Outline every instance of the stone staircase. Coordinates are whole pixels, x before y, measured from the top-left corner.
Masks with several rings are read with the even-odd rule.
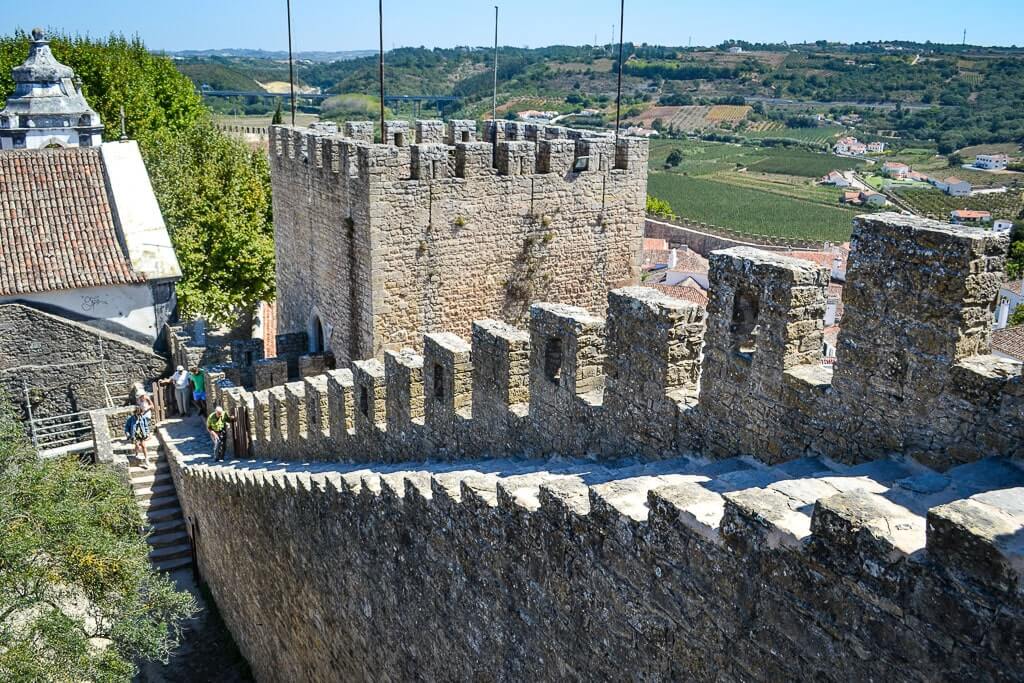
[[[162,572],[170,572],[190,567],[192,563],[191,549],[184,519],[167,461],[165,448],[160,447],[155,467],[151,461],[148,469],[133,464],[129,470],[134,495],[146,521],[149,534],[148,542],[151,548],[149,558],[156,569]]]

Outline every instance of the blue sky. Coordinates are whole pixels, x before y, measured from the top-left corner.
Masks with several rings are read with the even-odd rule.
[[[908,39],[958,43],[966,27],[971,44],[1024,45],[1024,0],[905,0],[885,4],[846,5],[815,0],[626,0],[626,39],[638,42],[685,45],[692,36],[694,44],[716,44],[727,38],[769,41]],[[230,47],[286,49],[285,0],[130,0],[56,0],[38,5],[10,0],[13,7],[4,8],[4,26],[28,29],[37,25],[92,35],[105,35],[113,31],[140,35],[151,48],[174,50]],[[533,47],[554,44],[583,44],[609,41],[618,18],[618,0],[498,0],[502,8],[502,44]],[[493,0],[385,0],[385,47],[409,45],[419,46],[486,45],[493,41]],[[332,50],[373,49],[376,45],[376,0],[293,0],[293,28],[296,50]]]

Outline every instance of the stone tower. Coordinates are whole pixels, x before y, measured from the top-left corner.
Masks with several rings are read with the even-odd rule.
[[[65,147],[88,147],[100,145],[103,128],[98,115],[87,103],[81,91],[80,84],[72,69],[58,62],[53,55],[43,30],[36,27],[33,31],[29,55],[25,62],[12,70],[15,90],[0,113],[0,149],[36,149],[54,146]]]
[[[492,318],[515,324],[527,320],[530,304],[539,300],[584,307],[602,314],[609,290],[637,283],[644,224],[648,141],[599,133],[508,122],[488,122],[481,142],[474,121],[389,122],[385,125],[384,144],[374,144],[372,123],[347,122],[340,134],[273,126],[270,137],[280,332],[295,339],[294,351],[331,352],[341,361],[381,357],[384,351],[419,345],[423,332],[450,331],[468,336],[474,319]]]

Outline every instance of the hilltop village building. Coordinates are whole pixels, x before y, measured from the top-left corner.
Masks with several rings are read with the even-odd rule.
[[[102,123],[83,98],[71,68],[57,62],[42,31],[35,30],[27,60],[12,71],[17,88],[0,115],[0,317],[0,378],[13,397],[35,404],[35,413],[66,412],[103,406],[110,386],[132,378],[157,376],[167,363],[153,351],[161,347],[161,332],[176,308],[175,285],[182,275],[136,141],[101,142]]]
[[[610,289],[638,283],[644,224],[648,151],[648,140],[572,130],[556,126],[501,121],[488,123],[480,141],[476,121],[386,122],[383,144],[372,144],[373,124],[348,122],[341,133],[273,126],[270,136],[278,298],[278,356],[290,356],[291,373],[296,373],[295,354],[330,352],[339,362],[381,356],[382,352],[420,344],[422,332],[446,330],[467,335],[474,319],[491,318],[515,323],[527,319],[531,302],[544,299],[603,312]]]

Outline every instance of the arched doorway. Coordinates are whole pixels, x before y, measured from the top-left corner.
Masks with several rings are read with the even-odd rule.
[[[310,323],[309,338],[309,352],[313,354],[319,354],[325,352],[325,336],[322,322],[318,314],[314,314]]]

